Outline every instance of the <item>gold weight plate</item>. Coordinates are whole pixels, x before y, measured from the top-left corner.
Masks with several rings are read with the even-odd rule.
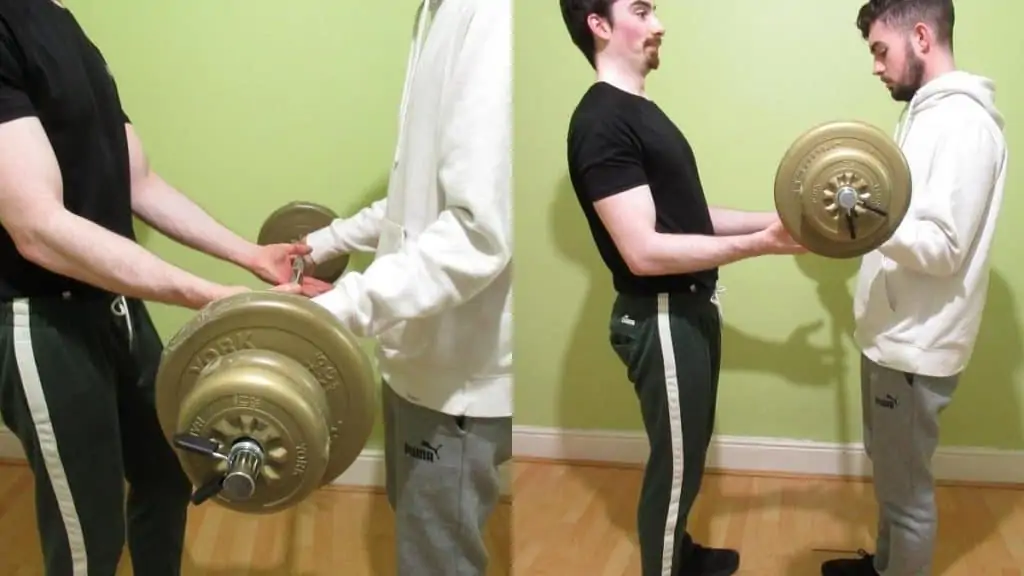
[[[376,387],[369,359],[354,336],[333,315],[306,297],[270,291],[241,293],[212,302],[182,327],[166,345],[156,379],[157,417],[168,440],[178,433],[187,432],[178,428],[179,414],[183,401],[195,386],[199,375],[206,366],[220,358],[239,350],[269,350],[295,360],[315,378],[324,390],[331,418],[327,424],[330,440],[330,457],[320,485],[330,482],[351,466],[365,445],[374,424],[376,401]]]
[[[327,207],[311,202],[296,201],[287,204],[277,209],[266,219],[259,232],[257,242],[260,245],[295,242],[312,232],[330,225],[337,215]],[[333,283],[343,274],[349,263],[349,255],[343,254],[316,265],[311,276],[326,282]]]
[[[805,132],[790,146],[779,164],[774,185],[775,206],[783,225],[794,239],[813,253],[830,258],[853,258],[874,250],[890,238],[904,218],[909,208],[912,190],[910,169],[905,157],[894,141],[877,127],[858,121],[836,121],[817,126]]]
[[[218,357],[201,371],[194,386],[182,399],[175,429],[218,442],[225,455],[238,440],[255,441],[261,449],[263,458],[253,482],[255,487],[250,498],[234,499],[227,490],[214,496],[222,506],[244,513],[271,513],[288,508],[304,499],[320,486],[328,463],[330,443],[328,423],[331,416],[323,388],[310,372],[296,360],[269,350],[243,350]],[[187,451],[178,451],[182,467],[196,486],[228,473],[228,462]]]

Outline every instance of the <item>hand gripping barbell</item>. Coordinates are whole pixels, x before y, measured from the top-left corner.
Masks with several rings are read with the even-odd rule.
[[[878,248],[893,235],[908,211],[912,195],[911,175],[907,160],[896,143],[877,127],[858,121],[836,121],[816,126],[800,135],[785,153],[777,169],[774,192],[776,209],[785,228],[796,241],[815,254],[831,258],[854,258]]]
[[[235,295],[210,303],[180,329],[166,345],[156,379],[158,420],[168,441],[175,447],[180,463],[196,489],[191,499],[195,505],[210,499],[227,508],[246,513],[270,513],[289,508],[341,475],[357,458],[372,431],[376,404],[376,388],[371,364],[356,338],[330,313],[306,297],[270,291],[254,291]],[[328,223],[324,209],[308,203],[293,203],[272,215],[260,236],[259,243],[288,242]],[[321,279],[332,280],[344,270],[344,264]],[[277,230],[286,227],[302,231],[298,234]]]

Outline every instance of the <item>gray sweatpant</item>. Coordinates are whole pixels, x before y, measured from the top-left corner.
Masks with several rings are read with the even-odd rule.
[[[949,403],[957,385],[958,376],[939,378],[910,374],[880,366],[862,355],[861,370],[865,449],[873,464],[874,487],[879,509],[879,522],[876,546],[875,569],[881,576],[930,576],[938,522],[931,462],[938,443],[940,414]]]
[[[482,576],[487,572],[488,556],[484,539],[485,526],[500,496],[500,466],[511,458],[512,418],[484,418],[458,417],[435,411],[413,403],[398,395],[385,383],[382,388],[385,435],[386,484],[389,502],[395,513],[397,576]]]

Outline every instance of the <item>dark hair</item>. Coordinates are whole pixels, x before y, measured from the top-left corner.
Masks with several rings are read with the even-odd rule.
[[[596,68],[595,57],[596,48],[594,38],[587,21],[591,14],[595,14],[608,20],[612,21],[612,6],[618,0],[559,0],[563,19],[573,43],[579,48],[592,67]]]
[[[891,26],[909,28],[920,22],[925,22],[932,26],[939,42],[952,47],[955,16],[953,4],[953,0],[870,0],[860,8],[857,18],[857,26],[864,39],[868,38],[871,26],[878,21]]]

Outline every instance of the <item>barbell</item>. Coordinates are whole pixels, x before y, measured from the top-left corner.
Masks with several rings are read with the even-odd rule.
[[[293,506],[349,468],[366,444],[373,426],[376,403],[376,387],[371,363],[356,338],[338,319],[305,296],[256,290],[213,301],[197,313],[166,344],[155,380],[158,421],[194,488],[192,503],[197,505],[210,499],[229,509],[247,513],[273,513]],[[271,214],[260,233],[258,243],[288,242],[329,223],[329,210],[310,203],[292,203]],[[327,282],[343,272],[346,262],[326,274],[319,265],[317,270]]]
[[[830,258],[854,258],[878,248],[893,235],[909,210],[912,191],[911,173],[906,158],[896,143],[877,127],[858,121],[835,121],[816,126],[800,135],[785,152],[778,166],[774,186],[775,205],[783,226],[796,241],[813,253]]]

